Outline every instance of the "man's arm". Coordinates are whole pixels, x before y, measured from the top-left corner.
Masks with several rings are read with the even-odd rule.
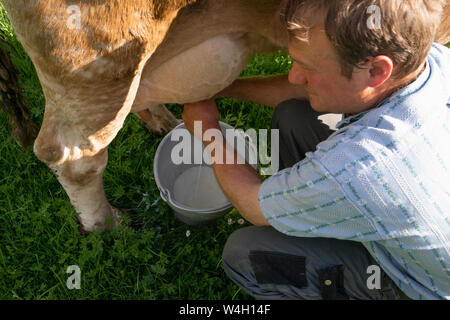
[[[254,168],[247,164],[237,164],[237,152],[232,148],[225,148],[226,143],[224,138],[223,143],[219,143],[219,146],[224,146],[222,153],[226,160],[226,152],[231,152],[234,159],[233,164],[213,164],[214,171],[219,184],[225,194],[233,205],[244,218],[251,223],[257,226],[266,226],[270,225],[265,218],[259,206],[258,196],[263,180]]]
[[[214,96],[214,98],[225,97],[234,98],[240,100],[249,101],[268,106],[275,107],[284,101],[292,99],[307,100],[308,98],[308,94],[303,86],[295,85],[291,84],[288,79],[288,74],[284,75],[281,75],[265,77],[254,77],[238,79],[225,89]]]
[[[245,219],[253,224],[258,226],[269,225],[260,208],[258,198],[258,193],[263,181],[257,172],[249,164],[238,164],[237,157],[237,152],[232,148],[226,148],[226,141],[222,134],[220,140],[216,141],[202,141],[206,146],[213,142],[217,149],[213,149],[223,156],[221,164],[214,163],[213,168],[218,182],[227,198]],[[204,135],[204,132],[210,129],[217,129],[220,133],[219,116],[215,102],[211,100],[201,102],[192,104],[186,104],[183,113],[183,118],[187,129],[194,135],[194,121],[202,121],[202,139]],[[232,164],[226,164],[227,152],[231,152],[234,160]],[[216,154],[212,153],[211,158],[214,159]]]

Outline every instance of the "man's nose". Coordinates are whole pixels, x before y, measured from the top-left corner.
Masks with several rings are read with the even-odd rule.
[[[306,84],[307,81],[305,76],[294,66],[293,66],[289,74],[289,82],[293,84],[299,85],[303,85]]]

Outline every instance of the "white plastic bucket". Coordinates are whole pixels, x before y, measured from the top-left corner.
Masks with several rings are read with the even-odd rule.
[[[195,166],[199,166],[199,163],[194,164],[194,149],[191,153],[191,161],[187,164],[175,164],[172,158],[172,151],[181,141],[172,141],[173,133],[177,130],[187,130],[183,122],[172,130],[161,142],[156,152],[154,162],[154,177],[162,198],[172,209],[176,217],[183,222],[189,225],[196,225],[207,224],[213,222],[227,213],[232,210],[233,206],[228,200],[210,207],[201,209],[190,207],[177,200],[174,196],[174,185],[177,178],[187,170]],[[252,160],[256,163],[249,163],[253,168],[257,169],[257,153],[255,145],[244,135],[242,131],[236,130],[231,126],[225,123],[220,122],[223,135],[226,137],[226,133],[233,133],[234,143],[229,143],[234,146],[238,145],[237,141],[242,138],[241,142],[245,142],[245,154],[240,153],[243,158],[245,158],[247,163]],[[194,142],[195,138],[191,135],[189,135],[191,139],[191,146],[194,146]],[[208,166],[203,159],[202,160],[202,166]],[[204,148],[202,145],[202,155]]]

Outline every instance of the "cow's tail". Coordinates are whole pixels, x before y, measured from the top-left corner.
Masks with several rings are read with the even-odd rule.
[[[23,97],[22,91],[19,85],[18,72],[11,60],[9,50],[10,46],[7,42],[0,38],[0,107],[9,117],[11,127],[12,135],[21,146],[26,149],[33,145],[35,139],[36,139],[38,131],[36,125],[31,121],[29,111],[26,105],[26,101]]]

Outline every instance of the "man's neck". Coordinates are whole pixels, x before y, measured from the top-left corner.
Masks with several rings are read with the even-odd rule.
[[[426,70],[427,63],[425,60],[418,69],[407,76],[399,80],[398,80],[396,84],[394,84],[394,88],[390,91],[392,91],[390,95],[389,96],[402,89],[414,82],[419,78],[422,73]]]
[[[407,76],[401,79],[393,81],[385,86],[386,87],[381,89],[379,94],[377,94],[375,98],[369,103],[368,102],[368,107],[363,110],[359,111],[350,115],[355,115],[360,113],[377,107],[380,103],[400,90],[404,88],[412,83],[418,79],[421,74],[425,71],[426,67],[426,62],[424,62],[418,69]]]
[[[382,101],[387,98],[391,96],[398,91],[408,86],[419,78],[421,74],[425,71],[428,62],[424,62],[417,70],[411,73],[405,77],[399,80],[395,81],[391,88],[387,90],[385,97],[378,102],[377,105]]]

